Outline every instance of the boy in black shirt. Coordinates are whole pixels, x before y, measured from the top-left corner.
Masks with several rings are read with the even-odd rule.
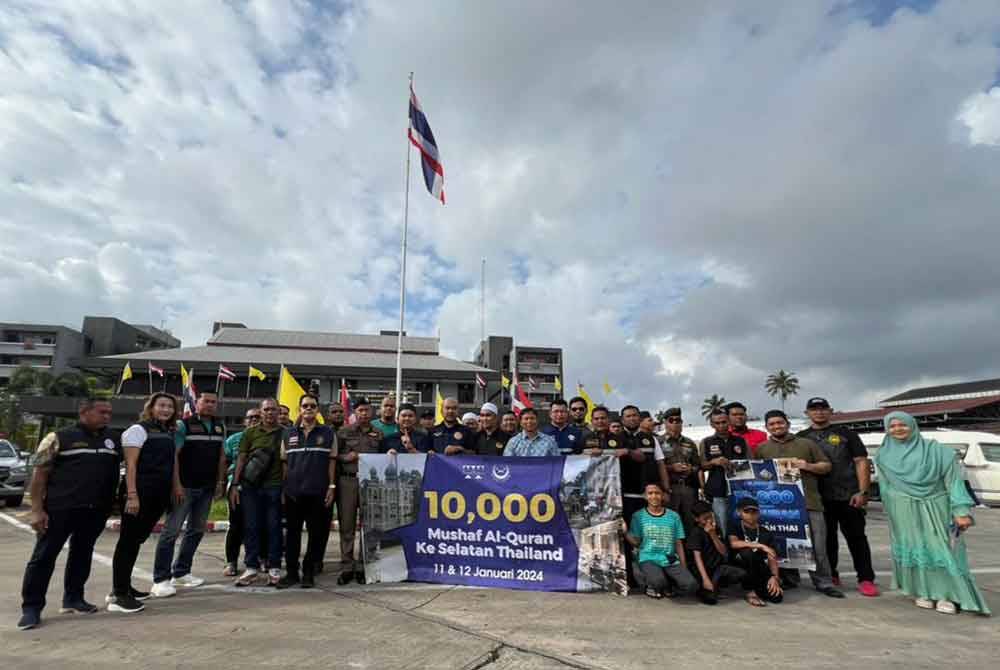
[[[753,607],[765,607],[767,602],[780,603],[783,598],[773,534],[759,524],[759,506],[753,498],[745,497],[737,503],[741,521],[732,528],[729,537],[730,545],[735,555],[735,563],[746,571],[743,583],[747,602]]]
[[[728,584],[736,583],[744,579],[746,574],[743,569],[726,563],[728,548],[724,539],[720,537],[712,506],[706,502],[698,501],[692,507],[692,513],[696,525],[687,541],[687,548],[692,552],[691,571],[700,586],[697,595],[702,602],[708,605],[716,605],[720,596],[719,588]]]

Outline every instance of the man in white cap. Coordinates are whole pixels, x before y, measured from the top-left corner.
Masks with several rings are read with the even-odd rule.
[[[462,424],[466,427],[473,431],[478,431],[480,427],[479,424],[479,418],[477,414],[473,412],[466,412],[462,417]]]
[[[499,428],[499,414],[497,406],[493,403],[489,402],[482,405],[479,415],[480,430],[476,435],[476,441],[475,454],[486,456],[498,456],[502,454],[507,442],[512,436]]]

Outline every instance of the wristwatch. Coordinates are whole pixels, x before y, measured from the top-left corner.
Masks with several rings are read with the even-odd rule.
[[[329,490],[332,490],[336,488],[336,484],[330,484],[328,487]]]

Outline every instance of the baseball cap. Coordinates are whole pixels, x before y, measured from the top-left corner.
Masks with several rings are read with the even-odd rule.
[[[830,405],[828,401],[824,398],[820,397],[813,397],[808,400],[806,405],[806,409],[830,409]]]
[[[737,505],[738,510],[743,511],[749,509],[751,509],[759,511],[759,506],[757,502],[753,497],[746,496],[741,498]]]

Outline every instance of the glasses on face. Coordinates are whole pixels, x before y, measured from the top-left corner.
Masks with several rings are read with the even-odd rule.
[[[300,405],[301,409],[317,409],[319,405],[315,404],[304,404]]]
[[[570,411],[575,412],[573,413],[585,412],[585,407],[576,406],[571,408],[570,407]]]
[[[682,423],[682,419],[678,418],[668,418],[670,419],[666,419],[667,423],[677,424]]]

